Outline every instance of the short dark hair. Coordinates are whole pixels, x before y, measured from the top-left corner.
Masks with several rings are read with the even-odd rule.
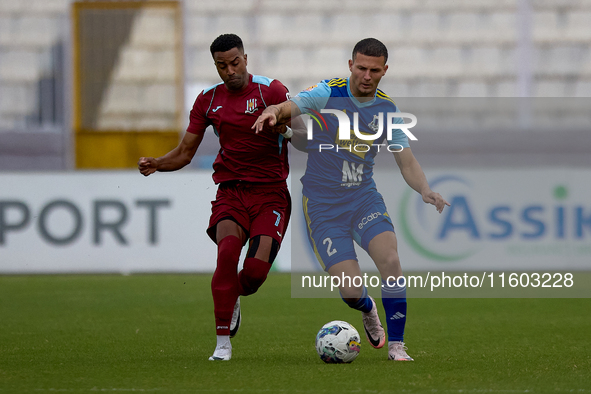
[[[242,51],[244,50],[243,43],[239,36],[235,34],[222,34],[215,39],[212,43],[210,47],[211,55],[213,56],[215,52],[225,52],[230,50],[234,48],[237,48]]]
[[[358,42],[355,46],[352,53],[352,60],[355,60],[357,53],[367,56],[378,57],[384,56],[384,63],[386,63],[388,58],[388,52],[386,46],[380,41],[374,38],[367,38]]]

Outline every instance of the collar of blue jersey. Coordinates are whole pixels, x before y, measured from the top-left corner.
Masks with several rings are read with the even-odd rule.
[[[352,94],[350,89],[350,85],[349,78],[347,78],[347,92],[349,96],[355,105],[360,108],[366,107],[371,105],[375,103],[376,99],[377,89],[373,99],[369,101],[365,102],[359,102]]]

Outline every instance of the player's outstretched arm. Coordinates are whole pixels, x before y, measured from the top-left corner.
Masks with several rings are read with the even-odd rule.
[[[439,213],[441,213],[446,205],[451,206],[439,193],[433,192],[430,188],[420,165],[414,156],[410,148],[405,148],[400,152],[394,153],[395,160],[399,167],[402,175],[408,185],[416,191],[421,194],[424,202],[434,205]]]
[[[254,129],[257,134],[262,131],[264,127],[271,127],[288,123],[292,118],[301,114],[300,109],[289,100],[285,101],[285,102],[267,107],[257,119],[251,128]]]
[[[195,134],[187,132],[177,147],[163,156],[158,158],[146,157],[141,157],[138,162],[138,168],[141,174],[145,176],[148,176],[157,171],[162,172],[179,170],[190,163],[196,152],[203,138],[203,134]]]

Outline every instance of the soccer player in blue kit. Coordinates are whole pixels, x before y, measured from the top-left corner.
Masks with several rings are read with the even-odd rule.
[[[258,132],[266,124],[273,126],[286,123],[301,114],[309,114],[315,118],[314,137],[308,142],[306,131],[296,130],[290,140],[296,148],[305,148],[308,153],[307,169],[303,178],[303,204],[310,242],[321,265],[333,277],[358,277],[362,275],[352,241],[357,242],[372,258],[382,278],[382,302],[387,317],[388,359],[399,361],[412,361],[403,340],[407,311],[406,286],[398,286],[394,279],[403,275],[397,250],[397,241],[392,222],[382,197],[377,190],[373,177],[374,158],[386,136],[386,118],[380,122],[379,117],[389,113],[400,112],[392,99],[377,87],[387,70],[387,48],[379,40],[368,38],[356,43],[349,61],[350,77],[346,79],[337,78],[323,81],[299,93],[296,97],[277,105],[268,106],[252,127]],[[449,204],[441,195],[432,191],[420,166],[410,148],[407,136],[399,129],[395,129],[387,143],[394,153],[395,160],[406,183],[421,195],[424,202],[434,205],[439,213]],[[385,332],[381,324],[374,299],[368,295],[366,286],[355,286],[353,282],[344,280],[339,287],[343,300],[352,308],[361,311],[367,339],[375,349],[385,345]],[[329,113],[320,114],[323,109],[342,111],[349,117],[350,124],[354,126],[355,112],[358,117],[358,130],[365,138],[353,137],[348,140],[341,140],[338,133],[339,119]],[[404,123],[401,117],[393,117],[394,123]],[[379,134],[380,125],[383,133],[372,141],[371,135]],[[325,149],[332,146],[336,149]]]

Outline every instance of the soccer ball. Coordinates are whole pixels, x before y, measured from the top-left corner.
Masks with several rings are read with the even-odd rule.
[[[353,326],[346,322],[338,321],[332,321],[326,324],[321,328],[316,337],[316,349],[321,359],[327,363],[350,363],[358,356],[360,349],[360,337],[357,331]]]

